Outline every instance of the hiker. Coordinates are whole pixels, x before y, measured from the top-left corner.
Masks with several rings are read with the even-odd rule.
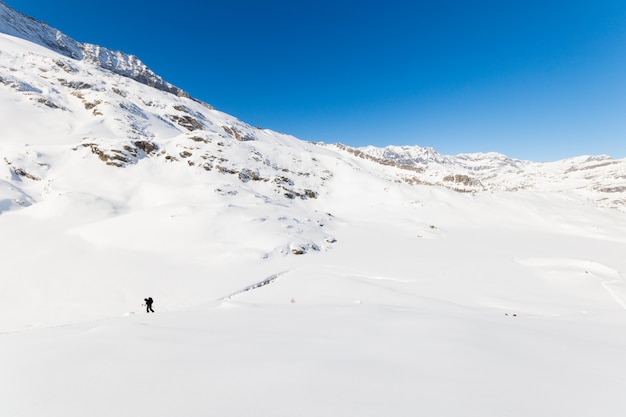
[[[154,311],[152,308],[153,300],[151,297],[147,297],[149,298],[144,299],[146,307],[146,311],[147,313],[151,312],[155,312]]]

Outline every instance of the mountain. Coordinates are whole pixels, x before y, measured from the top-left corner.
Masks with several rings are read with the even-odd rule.
[[[71,40],[62,33],[0,4],[0,358],[0,416],[210,416],[414,416],[417,411],[428,416],[622,416],[626,338],[626,216],[624,212],[624,161],[597,155],[546,163],[515,160],[499,154],[440,155],[433,149],[415,147],[353,148],[340,144],[307,143],[287,134],[254,127],[193,98],[160,79],[133,57]],[[147,314],[142,299],[153,297],[155,313]]]
[[[288,136],[252,127],[197,100],[161,79],[135,57],[101,47],[74,41],[56,29],[13,10],[0,1],[0,32],[5,34],[3,38],[0,84],[4,86],[5,117],[12,121],[8,140],[19,143],[28,131],[28,143],[50,144],[61,139],[79,153],[88,151],[106,164],[120,167],[135,163],[144,158],[169,162],[184,162],[192,171],[213,170],[250,180],[274,184],[274,193],[307,198],[316,195],[332,170],[318,163],[316,169],[305,172],[291,165],[301,157],[293,154],[291,161],[277,161],[264,143],[271,141],[284,145],[297,143],[297,148],[306,147],[308,153],[333,153],[341,158],[365,158],[381,166],[376,172],[383,178],[415,184],[442,186],[460,192],[509,191],[525,190],[573,193],[594,201],[601,206],[626,210],[626,161],[603,156],[589,156],[548,163],[537,163],[516,160],[497,153],[444,156],[429,148],[389,146],[383,149],[372,147],[354,149],[344,145],[304,144]],[[34,157],[4,155],[4,159],[17,177],[46,180],[41,168],[47,164]],[[40,198],[13,184],[12,198],[1,203],[4,207],[27,204]],[[30,120],[39,120],[37,127]],[[161,94],[148,87],[168,94]]]
[[[11,36],[2,36],[1,75],[3,117],[6,127],[3,154],[8,181],[5,185],[14,197],[3,200],[2,207],[27,206],[53,192],[58,180],[50,178],[58,167],[48,161],[51,153],[71,153],[70,159],[84,159],[120,168],[135,164],[144,159],[151,159],[158,164],[181,164],[192,173],[218,172],[220,176],[231,176],[241,183],[251,181],[265,184],[283,198],[314,198],[316,193],[306,187],[314,178],[316,186],[325,181],[323,169],[300,171],[294,165],[302,148],[307,155],[313,148],[287,136],[251,127],[233,117],[214,110],[210,105],[193,100],[157,77],[134,57],[73,41],[56,30],[13,11],[0,2],[3,25],[0,29]],[[295,145],[294,156],[268,159],[268,151],[288,143]]]
[[[74,40],[43,22],[39,22],[8,7],[4,2],[0,1],[0,33],[18,37],[45,47],[71,59],[88,62],[117,74],[130,78],[141,83],[176,95],[189,97],[187,93],[168,83],[158,76],[142,63],[137,57],[90,44],[81,43]]]
[[[390,163],[418,173],[404,176],[405,180],[417,183],[442,186],[463,192],[502,191],[512,192],[523,190],[573,193],[594,201],[601,206],[626,211],[626,160],[617,160],[605,155],[576,157],[560,161],[540,163],[513,159],[499,153],[486,153],[462,154],[455,156],[442,156],[433,149],[416,146],[389,146],[384,148],[368,147],[349,150],[356,155],[385,163]]]

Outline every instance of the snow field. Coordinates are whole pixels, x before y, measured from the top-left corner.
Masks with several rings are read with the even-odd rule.
[[[6,415],[57,415],[132,416],[142,412],[157,416],[181,415],[198,416],[213,414],[236,416],[245,414],[287,416],[296,413],[303,416],[328,415],[413,415],[419,411],[435,416],[472,415],[548,416],[558,414],[577,416],[596,414],[618,416],[623,408],[623,350],[624,346],[623,319],[610,315],[587,318],[530,318],[496,315],[481,310],[417,304],[412,310],[373,305],[328,306],[292,304],[258,306],[229,301],[220,305],[210,304],[189,310],[140,314],[74,325],[2,334],[1,353],[8,358],[0,384],[3,393],[2,412]]]
[[[219,223],[204,219],[208,210],[184,204],[132,209],[122,216],[93,200],[94,212],[79,208],[67,211],[35,206],[2,215],[4,267],[20,279],[2,280],[0,354],[6,358],[0,379],[0,415],[47,416],[132,416],[142,412],[155,416],[317,415],[476,416],[619,416],[626,406],[620,394],[624,388],[624,288],[622,283],[624,220],[619,212],[598,210],[585,204],[529,195],[514,214],[515,202],[498,195],[477,198],[441,191],[399,187],[386,190],[384,202],[362,196],[351,204],[331,194],[324,203],[334,215],[321,229],[338,240],[326,250],[299,255],[278,252],[264,258],[261,251],[223,243],[227,235],[252,237],[256,232],[261,246],[291,236],[278,206],[263,214],[265,202],[257,204],[241,195],[226,197],[234,204],[217,213]],[[190,227],[170,227],[165,213],[176,213],[185,223],[210,228],[204,239]],[[151,294],[157,313],[147,315],[139,303]],[[267,285],[242,290],[274,277]],[[535,222],[546,215],[551,222]],[[31,213],[48,210],[46,216]]]

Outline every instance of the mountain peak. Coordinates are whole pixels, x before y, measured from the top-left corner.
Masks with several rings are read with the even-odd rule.
[[[167,82],[153,72],[136,56],[90,44],[78,42],[44,22],[40,22],[33,18],[17,11],[0,1],[0,32],[29,41],[47,48],[73,59],[86,61],[117,74],[130,78],[141,83],[181,97],[189,97],[189,94]]]

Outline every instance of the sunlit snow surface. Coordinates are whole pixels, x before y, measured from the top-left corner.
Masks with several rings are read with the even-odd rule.
[[[0,415],[47,416],[132,416],[142,412],[157,416],[244,415],[395,415],[482,416],[621,415],[626,405],[623,398],[626,338],[624,235],[626,230],[623,214],[599,210],[577,201],[531,196],[462,197],[446,191],[396,187],[351,203],[338,197],[325,202],[336,214],[326,226],[337,240],[332,249],[303,255],[252,256],[245,242],[252,238],[245,219],[225,211],[233,241],[213,229],[203,238],[196,236],[184,243],[188,231],[170,227],[165,219],[148,223],[139,216],[118,227],[141,231],[132,250],[125,241],[115,242],[118,226],[99,229],[101,243],[84,239],[72,226],[89,218],[85,215],[25,218],[34,207],[0,216],[4,262],[1,301],[4,334],[0,334],[0,353],[4,359],[0,376]],[[203,214],[181,204],[171,211],[184,214],[181,223],[204,223]],[[282,235],[284,226],[279,219],[267,215],[265,234]],[[166,252],[152,242],[151,227],[165,241],[181,242]],[[140,304],[148,294],[155,298],[155,314],[146,314]],[[269,284],[243,291],[268,279]],[[112,222],[113,216],[91,223]],[[243,236],[238,247],[234,236]]]
[[[445,188],[405,184],[396,167],[384,166],[333,147],[310,144],[267,130],[257,129],[192,100],[157,91],[84,62],[73,61],[20,39],[0,34],[0,256],[0,416],[38,417],[213,416],[521,416],[623,416],[626,412],[626,215],[616,209],[603,208],[580,193],[549,189],[511,192],[456,193]],[[114,154],[142,138],[159,145],[154,155],[138,154],[119,167],[106,164],[91,147]],[[189,131],[185,115],[193,115],[203,129]],[[146,315],[142,301],[153,296],[155,313]],[[78,80],[92,87],[76,90]]]

